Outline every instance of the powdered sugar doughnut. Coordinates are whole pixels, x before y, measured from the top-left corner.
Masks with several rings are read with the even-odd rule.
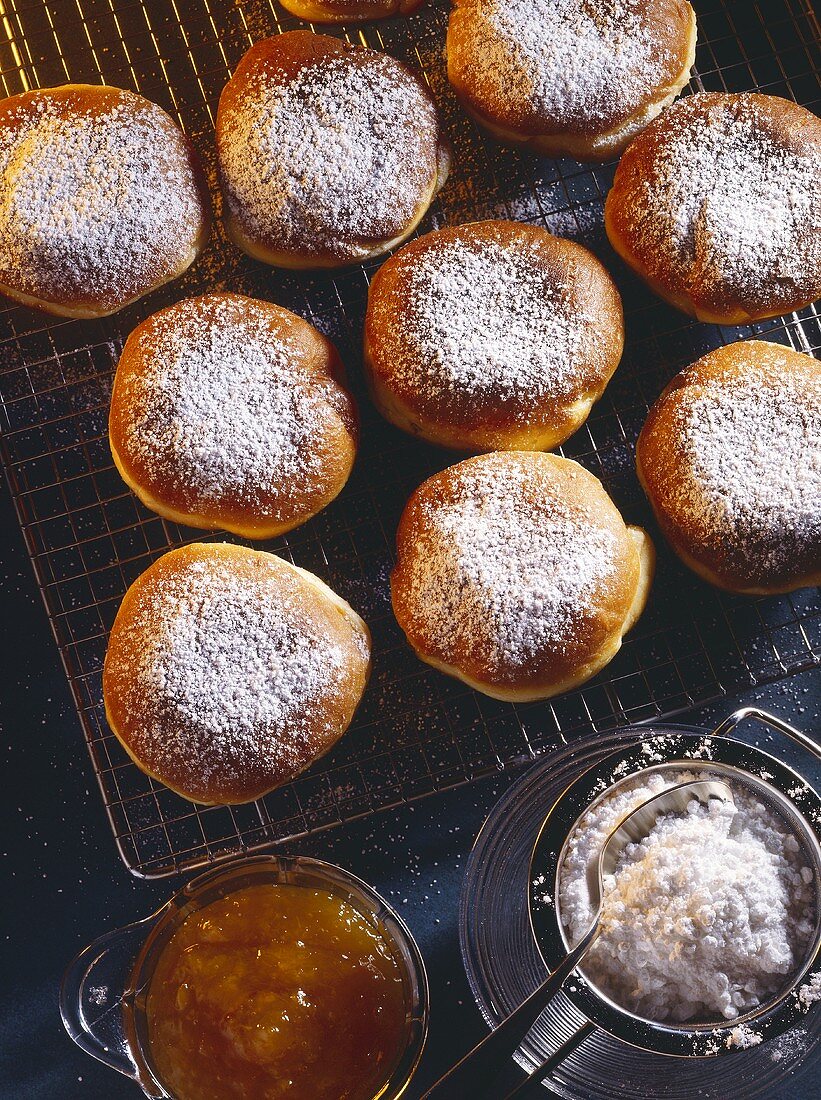
[[[696,16],[687,0],[454,0],[447,36],[448,77],[467,110],[492,133],[503,140],[525,142],[550,156],[571,156],[579,160],[602,161],[618,155],[630,140],[676,97],[687,82],[695,58]]]
[[[67,317],[96,317],[110,314],[183,273],[202,250],[210,230],[210,205],[203,173],[188,140],[162,108],[131,92],[107,86],[69,85],[23,93],[0,102],[0,291],[22,303]]]
[[[390,583],[396,618],[421,659],[490,696],[504,700],[523,701],[548,698],[588,680],[614,657],[625,634],[643,611],[652,578],[654,556],[651,541],[641,528],[627,526],[597,478],[573,461],[540,452],[502,452],[468,459],[431,477],[414,492],[405,509],[397,533],[397,563]]]
[[[370,666],[370,639],[366,625],[347,604],[316,577],[270,554],[225,544],[194,544],[166,553],[132,584],[123,600],[112,629],[104,666],[103,689],[108,723],[134,761],[144,771],[191,801],[209,803],[246,803],[293,778],[334,745],[348,727],[366,685]]]
[[[821,365],[816,359],[778,344],[744,340],[709,353],[675,377],[652,408],[637,443],[637,471],[663,532],[675,551],[690,568],[714,585],[740,593],[769,594],[821,583]]]
[[[780,315],[807,305],[821,295],[821,121],[809,111],[786,99],[752,93],[701,93],[672,106],[636,140],[622,158],[606,203],[606,227],[612,245],[655,292],[683,311],[707,322],[737,324]]]
[[[365,361],[377,407],[396,425],[437,444],[469,450],[512,449],[548,449],[559,445],[583,423],[620,361],[624,338],[622,306],[617,289],[602,265],[586,248],[534,226],[504,221],[486,221],[432,232],[410,243],[386,262],[371,282],[365,328]]]
[[[122,477],[148,507],[169,519],[197,527],[219,527],[252,538],[268,538],[292,529],[312,517],[338,495],[348,479],[356,453],[357,418],[353,400],[341,384],[342,369],[335,347],[309,323],[277,305],[233,294],[214,293],[177,303],[149,317],[128,338],[119,363],[113,387],[109,427],[112,454]]]
[[[326,24],[359,22],[411,14],[419,8],[425,0],[283,0],[282,5],[285,9],[301,19],[314,23]]]
[[[253,257],[278,266],[303,268],[339,266],[379,255],[404,240],[418,224],[448,174],[448,152],[432,97],[419,80],[393,57],[305,31],[293,31],[259,42],[247,52],[220,98],[216,129],[229,235]]]

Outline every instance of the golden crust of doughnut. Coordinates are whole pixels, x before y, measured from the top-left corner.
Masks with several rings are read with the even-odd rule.
[[[522,110],[509,94],[509,87],[500,87],[496,95],[476,78],[483,60],[475,56],[470,36],[485,13],[481,0],[454,0],[447,35],[448,77],[462,105],[473,118],[499,140],[526,145],[549,157],[570,157],[583,162],[605,162],[618,156],[634,138],[679,95],[688,82],[695,59],[697,28],[695,11],[687,0],[640,0],[634,7],[635,17],[641,21],[643,36],[653,47],[652,52],[657,59],[665,58],[665,73],[656,85],[647,84],[641,95],[632,96],[628,107],[619,103],[620,86],[613,87],[607,106],[596,119],[576,106],[559,115],[543,108],[531,100],[527,110]]]
[[[597,478],[574,461],[541,452],[499,452],[467,459],[430,477],[413,493],[404,510],[397,533],[397,562],[390,581],[395,615],[413,649],[423,661],[495,699],[524,702],[550,698],[586,682],[610,662],[620,648],[624,634],[634,625],[646,605],[654,571],[655,557],[652,541],[640,527],[628,526]],[[525,468],[533,483],[528,498],[535,514],[549,518],[557,507],[569,507],[578,522],[580,546],[593,528],[612,538],[612,570],[586,605],[576,606],[561,635],[523,661],[505,653],[492,667],[483,654],[483,640],[475,636],[466,639],[455,629],[446,643],[432,635],[428,614],[432,608],[420,606],[414,591],[414,571],[420,555],[436,554],[436,512],[463,497],[462,476],[481,465],[498,475],[508,469]]]
[[[696,574],[714,586],[744,595],[765,595],[782,593],[821,583],[821,498],[817,499],[815,523],[805,531],[797,546],[791,543],[778,562],[769,567],[764,561],[765,548],[759,552],[751,541],[755,533],[745,530],[742,544],[726,516],[732,505],[732,484],[721,485],[720,531],[702,527],[706,504],[694,514],[691,510],[700,482],[698,466],[703,457],[688,440],[682,418],[690,413],[692,401],[706,402],[715,409],[717,392],[741,393],[753,372],[771,387],[789,395],[788,385],[807,395],[815,393],[815,424],[819,444],[796,448],[805,453],[791,456],[795,468],[784,470],[784,455],[772,452],[773,476],[808,477],[805,467],[816,461],[821,435],[821,366],[816,359],[779,344],[756,340],[733,343],[707,354],[673,378],[652,407],[636,444],[637,473],[664,536],[679,558]],[[723,438],[727,449],[729,470],[737,473],[740,463],[737,437],[729,433]],[[763,440],[767,407],[762,404],[752,430]],[[770,425],[775,436],[784,435],[784,419]],[[786,525],[778,522],[780,536],[787,540]],[[811,410],[806,423],[812,431]]]
[[[109,423],[111,454],[124,481],[148,508],[174,522],[205,529],[221,528],[251,539],[273,538],[306,522],[332,502],[346,484],[356,456],[358,425],[355,405],[345,386],[343,367],[334,345],[308,322],[276,304],[229,293],[217,292],[171,305],[144,320],[129,336],[119,362],[113,386]],[[159,467],[154,450],[148,453],[133,443],[135,387],[158,367],[167,371],[169,364],[158,364],[153,353],[159,332],[172,328],[183,342],[193,309],[197,320],[242,325],[252,311],[255,318],[262,318],[275,340],[284,342],[294,379],[304,380],[306,401],[321,402],[325,417],[317,418],[313,446],[321,464],[308,478],[288,477],[288,484],[256,485],[253,500],[237,487],[226,487],[205,511],[192,506],[191,486],[178,475],[177,448],[170,448]]]
[[[410,15],[421,7],[425,0],[283,0],[282,6],[298,18],[314,23],[327,24],[361,22],[393,17]]]
[[[700,93],[682,100],[650,125],[628,148],[621,160],[605,205],[605,227],[613,248],[658,296],[683,312],[705,323],[739,325],[782,315],[807,306],[821,296],[821,245],[816,246],[816,263],[804,265],[798,280],[766,282],[766,275],[761,274],[761,284],[747,291],[730,283],[710,287],[694,258],[683,264],[671,264],[660,249],[646,240],[648,217],[640,190],[652,188],[665,171],[664,162],[679,123],[706,129],[719,110],[738,112],[746,108],[755,110],[760,131],[784,152],[802,155],[815,149],[816,161],[821,165],[821,119],[796,103],[779,97],[746,92],[742,93]],[[819,168],[815,217],[806,219],[801,232],[818,234],[818,224],[821,219],[821,172]],[[790,178],[781,181],[786,192],[790,187]],[[748,182],[740,179],[737,186],[743,191]]]
[[[66,84],[58,87],[32,90],[0,101],[0,141],[4,130],[14,132],[35,118],[38,110],[46,103],[55,119],[71,120],[80,114],[87,117],[101,117],[116,107],[132,112],[135,117],[149,106],[154,115],[153,122],[157,127],[156,141],[170,140],[179,146],[177,164],[180,171],[190,176],[197,207],[196,214],[188,225],[180,226],[181,244],[184,240],[184,253],[174,262],[154,262],[138,275],[126,280],[116,294],[101,294],[90,274],[87,287],[79,294],[68,289],[57,273],[36,288],[20,286],[14,272],[0,265],[0,292],[20,304],[58,316],[83,319],[101,317],[115,313],[165,284],[179,277],[193,264],[208,242],[211,226],[211,204],[206,179],[198,157],[188,138],[161,108],[133,92],[105,85]]]
[[[284,242],[276,228],[269,230],[254,223],[231,186],[225,164],[232,140],[232,121],[240,116],[252,86],[262,79],[282,88],[303,72],[321,68],[329,60],[342,58],[353,68],[368,70],[377,58],[380,64],[389,56],[325,35],[298,30],[286,32],[258,42],[246,53],[221,94],[216,121],[216,136],[225,205],[225,226],[230,239],[251,257],[274,266],[295,269],[335,268],[362,262],[381,255],[405,241],[415,230],[447,178],[451,159],[450,146],[437,122],[437,135],[424,155],[427,183],[414,198],[412,214],[404,220],[386,203],[380,234],[371,237],[347,236],[341,228],[332,244],[318,239],[306,217],[297,232],[298,244]],[[396,59],[389,58],[392,74],[419,93],[420,101],[437,113],[428,89],[413,72]],[[408,140],[409,135],[393,133],[390,140],[396,145]],[[397,186],[409,187],[407,180],[396,180]]]
[[[540,227],[512,221],[484,221],[434,231],[407,244],[380,268],[370,285],[364,337],[364,360],[374,401],[384,416],[397,426],[432,443],[460,450],[549,450],[565,441],[586,419],[593,404],[601,397],[621,358],[624,341],[623,309],[618,291],[602,264],[582,245],[554,236]],[[509,397],[463,392],[455,396],[426,388],[427,364],[419,361],[411,367],[411,378],[396,369],[404,350],[394,333],[397,320],[412,313],[413,292],[411,282],[420,260],[431,257],[461,240],[476,248],[488,243],[527,257],[530,266],[544,273],[546,284],[560,291],[562,315],[594,317],[596,329],[574,371],[573,385],[560,395],[528,392],[526,384]]]
[[[111,631],[103,674],[103,690],[107,721],[128,754],[141,770],[188,800],[205,804],[237,804],[251,801],[293,779],[331,749],[348,728],[366,686],[370,670],[370,634],[365,623],[346,602],[314,575],[268,553],[226,543],[190,544],[165,554],[137,578],[125,594]],[[204,775],[195,739],[203,731],[175,726],[162,729],[162,685],[151,695],[138,689],[134,676],[137,653],[150,647],[161,624],[157,619],[156,594],[171,583],[184,582],[188,570],[202,565],[217,566],[238,583],[262,584],[270,590],[271,602],[285,604],[295,635],[302,627],[322,633],[341,655],[340,691],[315,698],[301,712],[302,730],[288,750],[286,761],[239,744],[225,754],[226,771]],[[163,735],[192,737],[185,759],[169,759],[163,750]],[[218,691],[220,672],[216,667],[213,672]],[[287,740],[287,730],[280,737]]]

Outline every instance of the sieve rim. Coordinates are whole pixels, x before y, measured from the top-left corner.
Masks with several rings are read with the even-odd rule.
[[[802,1018],[805,1010],[795,992],[821,958],[821,796],[803,776],[763,750],[730,737],[715,738],[703,732],[666,727],[638,727],[642,740],[616,750],[588,768],[567,786],[546,815],[535,843],[530,862],[528,911],[534,940],[547,970],[552,970],[569,950],[560,915],[558,881],[569,837],[582,815],[619,785],[639,776],[678,767],[724,773],[754,790],[762,787],[803,841],[815,871],[816,931],[802,962],[781,991],[755,1010],[728,1021],[673,1024],[643,1018],[612,1000],[578,969],[562,990],[578,1010],[615,1038],[650,1052],[683,1057],[703,1057],[738,1051],[726,1041],[737,1027],[750,1024],[763,1041],[778,1036]],[[646,745],[652,741],[652,752],[664,758],[649,760]]]

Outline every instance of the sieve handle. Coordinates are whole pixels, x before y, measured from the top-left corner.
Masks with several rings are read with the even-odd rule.
[[[756,707],[748,706],[739,709],[730,715],[713,731],[712,736],[719,737],[726,736],[742,722],[750,718],[754,718],[784,734],[816,756],[821,760],[821,746],[807,734],[795,728],[780,718]]]
[[[537,989],[516,1009],[455,1065],[424,1094],[422,1100],[463,1100],[467,1097],[485,1095],[507,1060],[525,1037],[537,1019],[582,959],[599,934],[599,913],[583,937]]]
[[[553,1094],[545,1078],[559,1065],[577,1049],[591,1033],[596,1030],[596,1025],[588,1021],[583,1024],[572,1036],[563,1043],[542,1063],[537,1068],[506,1096],[505,1100],[533,1100],[537,1097],[543,1097],[546,1092]]]

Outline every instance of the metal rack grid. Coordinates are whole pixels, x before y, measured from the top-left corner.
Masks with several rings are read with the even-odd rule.
[[[667,715],[724,693],[821,663],[821,597],[811,590],[771,599],[740,599],[710,589],[682,568],[660,541],[657,582],[646,615],[607,670],[583,688],[546,703],[517,706],[492,701],[420,664],[407,647],[390,612],[388,585],[394,528],[407,495],[425,477],[454,457],[407,438],[379,419],[367,402],[358,367],[361,324],[372,263],[333,274],[284,273],[255,264],[226,242],[218,225],[207,254],[184,279],[109,320],[59,322],[13,306],[0,313],[0,386],[3,457],[25,537],[68,677],[118,846],[126,865],[139,876],[164,876],[228,853],[306,834],[527,760],[582,732]],[[218,286],[275,300],[306,317],[336,341],[349,365],[363,414],[361,455],[346,491],[323,515],[267,547],[318,573],[362,613],[374,631],[374,675],[354,725],[335,750],[294,783],[247,807],[195,807],[148,779],[132,764],[106,724],[101,699],[101,671],[108,631],[125,588],[165,549],[204,536],[160,519],[141,506],[119,479],[108,452],[106,422],[111,378],[124,338],[139,320],[168,302]],[[332,32],[390,52],[423,70],[441,108],[455,151],[454,173],[421,229],[491,216],[529,220],[589,245],[614,271],[625,301],[629,337],[622,365],[587,423],[562,450],[600,476],[629,519],[654,528],[633,471],[632,448],[648,407],[672,374],[705,351],[734,339],[762,335],[808,353],[821,350],[821,316],[815,307],[773,322],[733,329],[693,324],[649,294],[610,253],[602,227],[602,204],[614,169],[545,159],[501,146],[482,135],[457,106],[447,84],[443,59],[447,0],[435,0],[414,17]],[[134,89],[168,109],[189,133],[207,164],[219,215],[213,152],[213,122],[220,89],[251,41],[301,24],[264,0],[0,0],[0,74],[4,95],[69,81],[104,82]],[[693,89],[761,90],[819,108],[821,27],[808,0],[737,4],[720,0],[699,1],[700,39]]]

